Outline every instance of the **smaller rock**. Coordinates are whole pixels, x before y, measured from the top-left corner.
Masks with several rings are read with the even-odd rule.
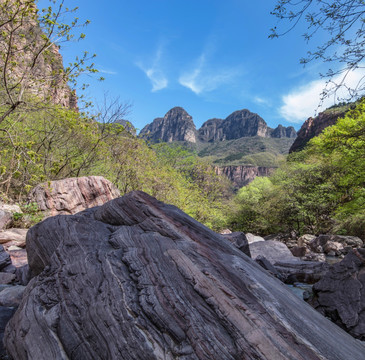
[[[13,282],[16,278],[15,274],[10,273],[0,272],[0,284],[9,284]]]
[[[11,246],[6,250],[10,251],[13,251],[22,250],[22,248],[17,246],[11,245],[13,246]]]
[[[257,242],[261,242],[266,240],[265,239],[259,236],[254,235],[250,233],[246,233],[245,235],[249,244]]]
[[[5,228],[11,224],[13,218],[13,214],[16,213],[23,213],[18,205],[11,205],[0,203],[0,230]]]
[[[299,261],[299,259],[295,258],[290,251],[286,245],[280,242],[271,240],[265,240],[267,241],[262,241],[250,243],[250,248],[251,256],[254,260],[258,256],[264,256],[270,263],[274,264],[278,261],[291,260],[295,260]]]
[[[17,246],[21,248],[24,248],[26,244],[26,235],[28,231],[28,229],[21,229],[13,228],[6,230],[0,231],[0,244],[7,244],[4,246]]]
[[[22,296],[26,287],[21,285],[16,285],[18,286],[13,286],[3,289],[0,293],[0,306],[13,307],[18,307],[22,299]]]
[[[297,245],[300,247],[306,246],[316,238],[316,236],[314,235],[309,234],[305,234],[298,238]]]
[[[28,195],[28,202],[35,202],[38,206],[40,210],[48,212],[51,216],[62,214],[73,214],[92,207],[101,205],[115,198],[120,196],[119,190],[109,181],[101,176],[91,176],[87,177],[69,178],[50,182],[37,185]]]
[[[303,246],[295,246],[291,248],[290,249],[290,250],[293,255],[293,256],[298,257],[300,258],[305,256],[307,252],[307,247]]]
[[[327,272],[330,266],[330,265],[324,262],[318,262],[302,261],[295,259],[295,261],[291,260],[281,261],[276,262],[274,265],[276,269],[281,275],[285,279],[284,282],[290,284],[296,283],[297,282],[309,284],[313,284],[320,280]]]
[[[323,247],[323,251],[330,256],[337,256],[341,255],[342,251],[344,248],[342,244],[338,242],[330,241],[328,241]],[[334,255],[331,255],[332,254]]]
[[[12,250],[8,252],[10,256],[12,263],[17,268],[28,264],[28,262],[27,253],[25,249],[21,249],[17,250]]]
[[[0,271],[4,271],[4,269],[10,265],[11,265],[11,259],[9,254],[7,253],[2,245],[0,245]]]
[[[31,278],[28,264],[27,264],[20,267],[18,267],[17,266],[15,276],[16,274],[16,280],[22,285],[26,286],[29,282]]]
[[[223,237],[227,239],[236,247],[248,256],[251,257],[250,249],[249,248],[249,244],[246,235],[242,232],[236,232],[232,233],[222,234]]]
[[[272,275],[279,279],[279,280],[283,281],[286,279],[282,277],[282,276],[270,262],[263,256],[260,255],[256,257],[255,262],[259,264],[260,266],[266,270]]]

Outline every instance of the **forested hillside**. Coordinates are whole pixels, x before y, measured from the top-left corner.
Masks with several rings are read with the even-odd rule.
[[[341,234],[350,234],[365,238],[365,115],[365,100],[361,100],[355,109],[351,110],[333,126],[328,127],[318,136],[312,139],[303,151],[291,154],[286,162],[269,178],[257,178],[248,186],[241,189],[236,198],[236,202],[239,209],[233,217],[232,225],[235,229],[257,232],[263,234],[295,230],[299,233],[324,233],[335,232]]]

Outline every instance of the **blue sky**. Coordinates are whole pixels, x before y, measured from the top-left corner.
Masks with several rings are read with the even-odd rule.
[[[314,115],[324,83],[319,77],[319,72],[326,70],[321,63],[312,63],[304,68],[298,61],[309,49],[313,49],[314,43],[306,44],[301,35],[305,30],[301,25],[280,39],[269,40],[270,29],[278,23],[270,13],[276,4],[275,0],[140,0],[76,1],[66,0],[66,5],[79,7],[77,16],[84,20],[89,19],[92,23],[84,29],[87,38],[80,42],[61,46],[65,64],[72,60],[74,56],[85,50],[97,54],[95,61],[96,67],[106,80],[99,83],[92,78],[85,80],[91,83],[85,94],[96,104],[101,103],[106,93],[109,98],[119,97],[120,101],[132,103],[131,113],[126,117],[138,130],[157,117],[162,117],[173,106],[183,106],[192,117],[198,129],[204,121],[214,117],[224,118],[236,110],[246,108],[261,115],[272,128],[280,123],[286,126],[291,125],[298,129],[308,117]],[[40,6],[47,4],[47,0],[40,0]],[[330,98],[325,105],[334,104]]]

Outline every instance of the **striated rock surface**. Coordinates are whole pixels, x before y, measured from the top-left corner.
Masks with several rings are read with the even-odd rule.
[[[297,136],[288,153],[290,153],[302,150],[305,146],[313,137],[317,136],[327,127],[335,124],[338,118],[344,115],[347,111],[336,111],[332,112],[322,112],[317,116],[313,118],[311,117],[306,120],[299,131],[298,130]]]
[[[334,264],[331,268],[321,280],[313,286],[314,298],[310,301],[314,308],[350,333],[354,337],[364,341],[365,339],[365,249],[355,249],[348,254],[341,262]]]
[[[194,143],[196,143],[197,137],[197,133],[196,128],[191,116],[181,107],[174,107],[173,109],[169,110],[163,118],[156,118],[152,123],[145,126],[141,131],[139,135],[144,138],[154,142],[162,141],[163,142],[184,141]]]
[[[141,192],[134,192],[99,207],[87,210],[76,215],[51,217],[31,229],[28,234],[27,247],[33,250],[28,262],[35,276],[26,288],[21,304],[6,328],[5,341],[6,348],[13,359],[95,359],[179,359],[183,360],[204,359],[242,359],[341,360],[345,359],[364,360],[365,345],[351,337],[298,298],[283,284],[271,276],[233,245],[174,207],[162,203]]]
[[[215,172],[219,175],[225,175],[233,184],[237,188],[248,185],[251,182],[258,176],[270,176],[274,170],[274,168],[254,166],[239,166],[229,165],[231,166],[215,167]]]
[[[52,215],[63,214],[73,214],[88,208],[106,203],[108,201],[120,196],[120,192],[111,182],[100,176],[90,176],[88,177],[70,178],[37,185],[30,193],[28,197],[28,202],[36,202],[40,210],[47,211]]]

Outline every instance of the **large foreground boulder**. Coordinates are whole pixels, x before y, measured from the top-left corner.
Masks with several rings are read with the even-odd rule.
[[[68,214],[73,214],[86,209],[103,204],[121,195],[119,190],[108,180],[101,176],[90,176],[88,177],[68,178],[61,180],[54,181],[37,185],[29,194],[28,198],[28,202],[35,202],[38,206],[40,210],[48,212],[49,215]]]
[[[364,341],[365,339],[365,249],[355,249],[348,254],[341,262],[334,264],[324,277],[317,283],[313,287],[314,296],[311,303],[319,312],[328,317],[355,337]]]
[[[22,302],[6,329],[5,340],[6,348],[13,359],[82,359],[89,360],[124,359],[145,360],[240,359],[343,360],[364,360],[365,345],[353,338],[297,297],[282,283],[270,275],[230,242],[197,222],[175,207],[164,204],[141,192],[134,192],[100,206],[72,216],[60,216],[49,218],[28,231],[29,266],[34,277],[26,288]]]

